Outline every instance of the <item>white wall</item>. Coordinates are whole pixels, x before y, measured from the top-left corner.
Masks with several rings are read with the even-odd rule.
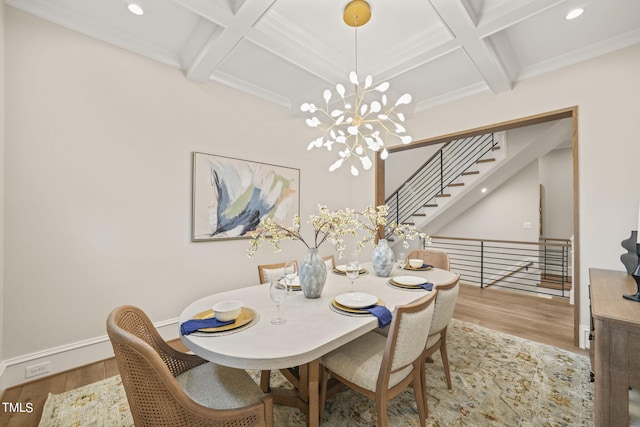
[[[192,152],[197,151],[287,166],[301,169],[301,215],[306,218],[319,202],[334,208],[361,208],[373,201],[373,173],[353,179],[347,169],[330,174],[327,170],[335,154],[324,151],[307,152],[306,145],[316,135],[297,117],[291,117],[289,111],[215,83],[192,83],[179,71],[7,7],[6,12],[6,196],[6,263],[4,275],[4,346],[0,357],[13,370],[5,377],[5,385],[23,381],[23,366],[59,353],[70,352],[52,363],[53,372],[90,361],[85,359],[108,357],[109,348],[74,356],[75,347],[89,347],[104,341],[106,317],[111,309],[124,303],[142,306],[154,322],[171,323],[188,303],[202,296],[225,289],[258,283],[257,264],[305,256],[304,246],[298,242],[285,242],[282,253],[274,254],[269,246],[261,249],[253,260],[247,257],[248,240],[196,243],[190,241]],[[328,244],[320,249],[322,254],[333,253]]]
[[[542,234],[544,237],[569,239],[573,234],[573,150],[569,148],[563,148],[552,151],[540,159],[539,168],[540,182],[542,186],[543,226]]]
[[[437,144],[408,150],[390,153],[385,163],[385,198],[394,192],[419,168],[435,154],[445,144]]]
[[[537,242],[539,234],[538,195],[538,162],[534,161],[524,168],[502,185],[487,192],[485,197],[471,209],[464,212],[440,230],[429,231],[430,234],[449,237],[459,237],[477,239],[506,240]],[[530,222],[532,228],[526,230],[523,226],[523,222]]]
[[[619,242],[628,237],[631,230],[637,229],[638,207],[640,188],[636,184],[640,145],[637,141],[640,134],[640,78],[640,44],[619,51],[516,84],[511,91],[499,94],[485,93],[420,112],[406,124],[415,139],[429,138],[578,105],[579,168],[580,284],[580,323],[583,328],[589,327],[588,297],[587,286],[589,281],[588,268],[595,267],[625,271],[618,257],[623,251]]]

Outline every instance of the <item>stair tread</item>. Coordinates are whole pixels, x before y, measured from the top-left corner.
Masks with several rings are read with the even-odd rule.
[[[433,195],[433,193],[421,195],[416,194],[412,196],[412,200],[411,204],[417,201],[422,197],[429,198],[429,200],[436,203],[427,203],[418,208],[413,207],[414,213],[410,216],[416,219],[426,217],[427,213],[420,212],[420,209],[431,208],[439,208],[438,198],[449,198],[456,197],[459,191],[453,190],[453,186],[458,188],[466,186],[465,182],[453,182],[445,186],[441,176],[440,186],[439,190],[448,189],[453,192],[456,196],[445,193]],[[481,164],[499,161],[493,156],[491,152],[502,149],[502,145],[494,145],[489,147],[489,151],[487,151],[488,146],[484,145],[480,151],[476,151],[471,161],[472,163],[475,159],[475,164]],[[456,179],[453,174],[451,177],[458,181],[463,181],[465,176],[481,174],[480,170],[460,172],[458,169],[455,173]],[[496,140],[491,143],[498,143]],[[423,212],[431,212],[426,210]],[[479,167],[474,168],[479,170]],[[418,221],[425,221],[421,219]]]

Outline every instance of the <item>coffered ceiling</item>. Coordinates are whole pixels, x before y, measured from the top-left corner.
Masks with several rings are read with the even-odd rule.
[[[357,65],[359,75],[371,74],[375,82],[390,81],[392,96],[406,92],[413,94],[412,107],[419,110],[484,91],[499,93],[511,90],[520,81],[640,42],[640,0],[370,0],[372,19],[357,31],[357,58],[355,42],[355,30],[344,23],[342,16],[347,0],[131,0],[144,8],[144,14],[138,17],[127,10],[127,0],[6,0],[7,5],[182,70],[186,78],[199,83],[209,79],[254,95],[297,112],[302,102],[319,98],[325,88],[348,82],[348,73]],[[575,20],[565,20],[565,14],[576,7],[584,7],[584,13]]]

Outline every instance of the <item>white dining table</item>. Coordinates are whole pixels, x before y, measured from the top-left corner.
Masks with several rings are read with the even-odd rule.
[[[207,296],[188,305],[180,314],[180,324],[213,307],[215,303],[226,300],[240,300],[244,306],[254,310],[258,319],[248,327],[241,328],[235,333],[228,331],[224,333],[182,335],[181,339],[187,348],[205,359],[218,364],[242,369],[257,370],[272,370],[301,366],[300,388],[293,405],[307,413],[307,426],[319,426],[319,361],[320,357],[366,333],[378,327],[378,320],[374,316],[348,315],[335,312],[331,307],[332,300],[339,294],[350,292],[350,281],[343,275],[328,270],[326,284],[319,299],[307,299],[301,291],[294,291],[280,307],[281,315],[287,321],[281,325],[273,325],[270,320],[276,316],[276,306],[269,296],[269,286],[264,284],[240,288]],[[421,276],[436,286],[454,279],[455,273],[435,268],[427,271],[407,271],[394,267],[389,277],[377,277],[370,263],[361,264],[368,272],[356,279],[354,291],[376,295],[392,313],[395,307],[413,302],[427,294],[426,290],[399,289],[388,284],[389,279],[396,276]],[[282,403],[291,404],[291,396],[281,399]],[[274,402],[279,403],[278,398],[274,395]]]

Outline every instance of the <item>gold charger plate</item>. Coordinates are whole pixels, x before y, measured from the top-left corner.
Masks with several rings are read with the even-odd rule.
[[[299,284],[285,285],[287,284],[282,281],[280,281],[278,282],[284,286],[287,286],[291,288],[294,291],[301,291],[302,289],[301,285]]]
[[[336,268],[337,267],[333,267],[333,271],[334,273],[342,275],[346,275],[346,271],[341,270]],[[364,268],[361,268],[359,271],[359,275],[362,275],[368,273],[368,270]]]
[[[255,317],[255,312],[250,308],[246,307],[242,307],[239,315],[235,322],[233,323],[217,327],[206,328],[198,329],[199,332],[220,332],[238,328],[243,326],[251,322]],[[215,316],[214,310],[210,309],[199,313],[192,318],[200,320],[212,318]]]
[[[332,302],[333,307],[334,307],[339,310],[349,313],[360,314],[370,314],[367,310],[363,309],[351,308],[340,304],[333,299]],[[373,305],[384,306],[384,302],[382,300],[378,299],[378,301]]]
[[[387,282],[393,286],[401,288],[410,289],[423,289],[421,286],[417,285],[405,284],[399,283],[395,281],[392,279],[391,279]]]
[[[428,265],[430,266],[424,267],[414,268],[407,264],[404,268],[405,270],[414,271],[427,271],[433,269],[433,266]]]

